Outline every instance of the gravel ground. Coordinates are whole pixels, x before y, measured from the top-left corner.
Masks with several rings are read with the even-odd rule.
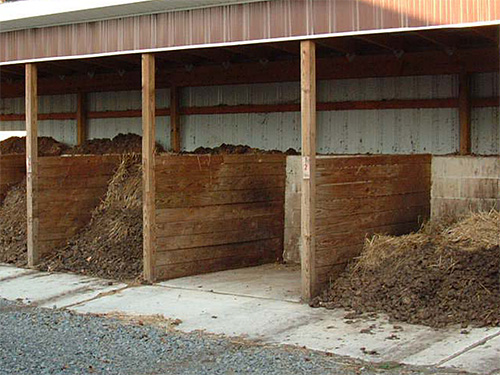
[[[35,308],[0,299],[0,374],[30,375],[61,374],[104,374],[108,375],[187,374],[342,374],[350,375],[387,374],[401,375],[406,374],[451,374],[451,372],[429,369],[400,367],[387,364],[376,366],[343,358],[305,350],[282,347],[263,346],[200,333],[187,334],[144,321],[133,322],[110,318],[75,314],[65,311]]]

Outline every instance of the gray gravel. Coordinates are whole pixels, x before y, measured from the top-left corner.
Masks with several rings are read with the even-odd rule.
[[[199,333],[186,334],[147,324],[141,325],[110,318],[74,314],[66,311],[43,309],[21,305],[0,299],[0,374],[30,375],[61,374],[98,374],[115,375],[180,374],[344,374],[449,374],[449,372],[432,369],[418,369],[395,366],[388,364],[376,367],[365,363],[305,350],[277,347],[262,346]]]

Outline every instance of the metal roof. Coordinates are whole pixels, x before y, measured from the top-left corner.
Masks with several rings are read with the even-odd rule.
[[[0,32],[4,32],[25,29],[62,25],[132,16],[158,13],[179,10],[185,10],[224,5],[257,2],[264,0],[93,0],[79,1],[57,0],[25,0],[0,4]]]

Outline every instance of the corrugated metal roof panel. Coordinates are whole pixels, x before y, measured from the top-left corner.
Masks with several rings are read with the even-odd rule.
[[[253,2],[262,0],[93,0],[79,1],[57,0],[26,0],[13,3],[5,3],[0,5],[0,32],[68,24],[149,14],[178,10],[194,9],[212,6]]]

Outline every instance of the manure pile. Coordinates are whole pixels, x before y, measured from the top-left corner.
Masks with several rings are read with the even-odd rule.
[[[130,133],[126,134],[120,133],[112,139],[93,139],[85,141],[82,145],[75,146],[66,152],[66,154],[76,155],[79,154],[91,154],[95,155],[112,154],[123,154],[136,153],[141,154],[142,150],[142,137],[139,135]],[[161,145],[157,144],[156,149],[157,153],[165,151]]]
[[[27,227],[26,204],[26,179],[24,181],[14,186],[9,190],[0,206],[0,263],[6,263],[18,266],[27,266]]]
[[[61,155],[67,151],[69,147],[66,145],[57,141],[51,137],[38,137],[38,152],[39,156],[57,156]],[[15,154],[25,154],[26,150],[26,137],[11,137],[1,142],[0,143],[0,155]]]
[[[368,240],[361,256],[347,268],[345,272],[319,297],[312,301],[312,306],[318,307],[351,309],[358,313],[375,312],[384,312],[394,319],[416,324],[422,324],[434,327],[443,327],[454,324],[480,326],[500,326],[500,213],[496,211],[482,213],[473,213],[454,224],[448,225],[428,223],[417,233],[396,237],[381,235]]]
[[[88,275],[129,281],[141,277],[142,267],[142,181],[140,155],[124,155],[120,164],[109,185],[106,195],[101,203],[94,211],[90,223],[65,245],[43,259],[40,268],[49,271],[70,271]]]

